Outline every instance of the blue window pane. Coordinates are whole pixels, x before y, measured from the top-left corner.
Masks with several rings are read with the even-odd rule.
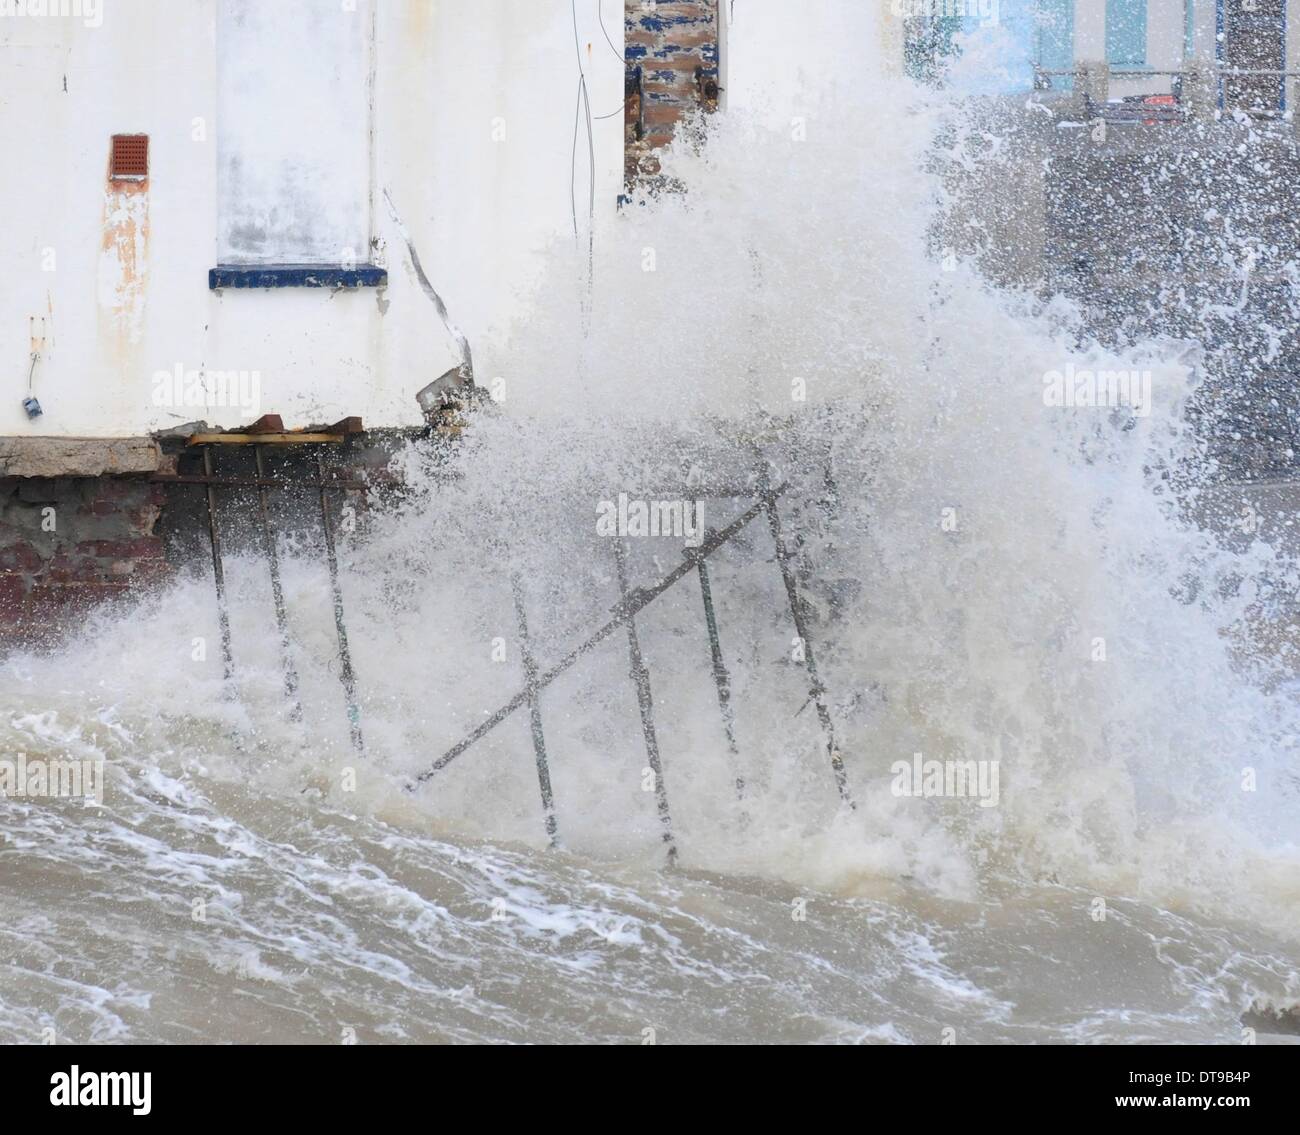
[[[1147,0],[1107,0],[1105,30],[1106,57],[1109,64],[1114,67],[1132,67],[1146,65],[1147,15]]]

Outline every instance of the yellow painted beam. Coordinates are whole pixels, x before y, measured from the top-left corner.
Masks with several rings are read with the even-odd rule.
[[[281,445],[304,444],[341,444],[345,439],[344,435],[323,433],[286,432],[284,433],[221,433],[192,435],[187,442],[189,446],[213,444],[241,445],[254,444]]]

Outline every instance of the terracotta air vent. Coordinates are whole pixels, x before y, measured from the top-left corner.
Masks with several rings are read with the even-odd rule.
[[[112,140],[112,150],[109,175],[111,180],[144,180],[148,174],[148,135],[113,135]]]

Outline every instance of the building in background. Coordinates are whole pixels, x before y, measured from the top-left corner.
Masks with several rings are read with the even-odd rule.
[[[1117,346],[1154,337],[1184,339],[1200,348],[1203,383],[1195,406],[1224,480],[1258,482],[1300,475],[1300,308],[1294,281],[1300,278],[1300,161],[1294,117],[1300,26],[1280,0],[969,0],[986,7],[955,11],[926,0],[909,9],[897,0],[903,31],[900,57],[912,78],[961,97],[963,110],[948,141],[962,158],[946,169],[953,204],[936,227],[935,242],[948,257],[972,257],[992,279],[1073,298],[1084,312],[1086,331]]]
[[[893,11],[904,23],[906,69],[914,78],[943,81],[959,92],[975,94],[1017,94],[1037,90],[1071,90],[1075,68],[1085,64],[1106,66],[1110,80],[1109,95],[1117,99],[1155,95],[1179,95],[1182,77],[1192,68],[1215,71],[1215,97],[1219,105],[1259,114],[1278,114],[1294,101],[1297,74],[1284,75],[1300,50],[1300,25],[1287,18],[1286,0],[891,0]]]
[[[1074,7],[1070,0],[891,0],[891,13],[903,23],[905,73],[920,81],[943,80],[967,94],[1013,94],[1034,90],[1036,69],[1065,70],[1073,66]]]

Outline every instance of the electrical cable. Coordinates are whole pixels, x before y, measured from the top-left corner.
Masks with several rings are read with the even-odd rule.
[[[608,114],[594,116],[594,120],[603,120],[611,118],[623,113],[631,101],[633,96],[628,96],[617,110]]]
[[[626,59],[624,54],[619,52],[615,46],[606,29],[603,20],[603,0],[598,0],[598,19],[603,34],[612,51],[619,60],[626,65]]]
[[[576,14],[576,0],[571,0],[571,12],[575,50],[579,71],[578,101],[575,110],[575,120],[571,162],[571,210],[575,235],[578,236],[576,206],[573,183],[576,172],[577,135],[581,115],[585,109],[589,155],[589,247],[589,260],[594,257],[593,233],[595,206],[595,155],[593,122],[581,54],[581,47]]]

